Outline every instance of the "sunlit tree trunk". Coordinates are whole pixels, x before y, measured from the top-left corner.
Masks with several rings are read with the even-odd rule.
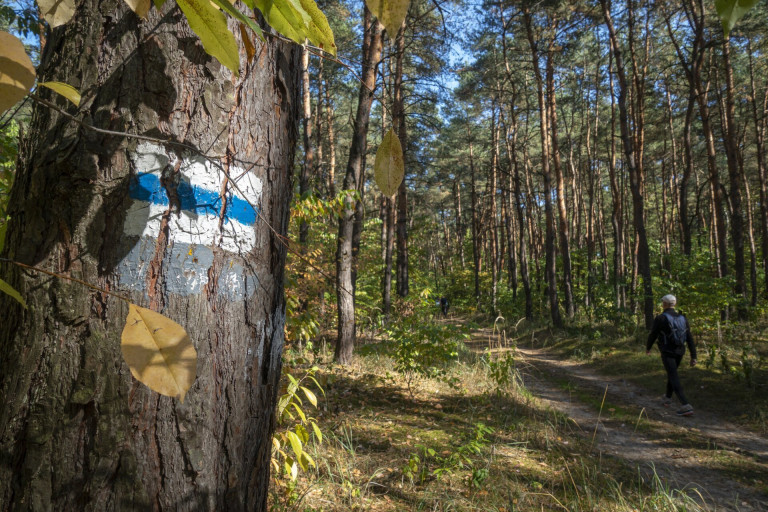
[[[563,268],[563,288],[566,314],[571,319],[574,315],[574,306],[570,250],[569,229],[566,202],[566,188],[559,151],[557,109],[554,79],[554,68],[553,57],[554,35],[553,35],[546,60],[546,76],[548,123],[551,145],[552,166],[555,172],[558,216],[558,227],[560,243],[559,251]],[[557,30],[557,22],[553,22],[553,32]]]
[[[356,258],[354,239],[357,219],[361,216],[362,200],[356,201],[348,196],[345,200],[345,207],[340,216],[336,258],[337,277],[338,333],[334,357],[335,361],[345,364],[351,360],[356,336],[355,313],[355,280]],[[358,102],[348,162],[343,186],[344,190],[360,190],[362,186],[370,114],[376,80],[376,71],[381,57],[382,45],[382,30],[379,22],[373,20],[370,11],[363,6],[363,14],[362,81],[359,88]]]
[[[523,14],[529,43],[538,99],[540,119],[541,158],[546,229],[545,248],[545,278],[547,285],[551,316],[554,325],[558,327],[562,326],[562,322],[557,295],[556,255],[556,238],[554,216],[552,205],[552,179],[550,169],[550,142],[548,130],[547,106],[544,89],[544,81],[541,74],[540,63],[537,46],[538,42],[534,33],[531,13],[526,9]]]
[[[396,199],[397,217],[396,236],[397,251],[396,268],[396,289],[399,296],[406,297],[409,292],[408,222],[407,207],[407,188],[406,181],[404,178],[398,189]],[[396,69],[394,81],[393,123],[404,153],[404,160],[407,164],[407,142],[406,119],[404,107],[403,72],[403,61],[405,53],[405,40],[404,36],[406,24],[405,19],[398,32],[396,39]]]
[[[9,207],[11,218],[3,257],[82,280],[164,314],[184,326],[197,350],[197,378],[183,402],[158,394],[134,380],[121,356],[120,339],[128,308],[123,300],[77,283],[6,265],[2,272],[27,300],[28,311],[2,295],[0,308],[0,510],[266,510],[274,410],[280,376],[285,314],[283,271],[295,143],[299,136],[301,50],[295,45],[249,36],[260,58],[249,61],[237,22],[229,21],[241,52],[239,78],[206,54],[175,3],[167,3],[141,21],[124,3],[80,0],[73,20],[51,31],[37,71],[39,80],[67,82],[83,92],[87,123],[97,128],[154,137],[153,141],[93,132],[44,107],[34,107]],[[190,190],[190,176],[214,185],[203,195],[218,198],[223,208],[200,214],[188,204],[202,188]],[[37,94],[74,113],[73,107],[42,88]],[[236,201],[238,213],[226,208],[226,201]]]

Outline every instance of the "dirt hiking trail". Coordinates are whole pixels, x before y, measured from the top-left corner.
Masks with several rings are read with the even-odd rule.
[[[544,349],[533,347],[501,347],[490,344],[494,353],[514,350],[522,383],[543,405],[564,414],[600,455],[622,459],[635,466],[648,478],[653,478],[654,470],[665,489],[682,491],[704,505],[707,511],[768,511],[768,496],[758,490],[761,484],[752,486],[744,482],[745,476],[732,468],[746,468],[747,476],[757,475],[764,488],[768,474],[768,439],[719,418],[697,403],[694,416],[680,417],[675,414],[678,405],[676,401],[668,408],[661,406],[661,384],[658,390],[642,389],[619,377],[608,377],[596,373],[585,364],[561,359]],[[474,330],[469,344],[473,350],[485,350],[493,338],[491,329]],[[615,418],[613,406],[600,407],[604,394],[606,404],[613,404],[634,414],[634,420],[627,414]],[[586,394],[592,403],[583,400]]]

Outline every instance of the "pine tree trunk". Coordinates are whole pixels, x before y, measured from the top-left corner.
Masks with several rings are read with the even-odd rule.
[[[67,82],[83,92],[87,123],[99,128],[134,133],[182,143],[190,148],[98,133],[76,125],[49,108],[37,106],[23,148],[10,206],[11,220],[4,257],[72,277],[129,297],[134,302],[160,312],[183,325],[198,351],[197,379],[183,402],[157,394],[133,379],[121,356],[120,337],[128,309],[126,302],[76,283],[5,265],[2,272],[25,297],[30,309],[23,311],[6,297],[0,297],[0,310],[9,312],[0,326],[0,510],[265,510],[275,403],[281,370],[285,308],[283,293],[284,246],[278,237],[286,232],[299,108],[300,48],[280,42],[252,40],[260,57],[249,64],[236,23],[230,22],[241,49],[241,75],[237,78],[206,54],[173,2],[141,23],[124,3],[82,0],[71,23],[52,31],[39,65],[39,79]],[[208,209],[191,199],[205,187],[191,188],[190,179],[216,185],[206,191],[222,208]],[[38,94],[73,112],[72,107],[42,89]],[[259,208],[258,217],[242,205],[247,201]]]
[[[396,200],[397,217],[396,234],[397,255],[396,262],[396,291],[399,296],[405,297],[409,294],[408,253],[408,243],[407,190],[406,181],[404,178],[398,189]],[[406,120],[404,108],[404,92],[402,84],[403,76],[403,62],[405,50],[404,34],[406,24],[405,19],[398,32],[396,39],[396,69],[394,87],[393,122],[403,150],[404,161],[406,161],[407,143]]]
[[[349,196],[345,201],[345,207],[340,217],[336,259],[337,276],[338,334],[334,358],[339,363],[346,364],[351,360],[356,336],[355,313],[355,283],[356,261],[355,240],[359,235],[360,228],[355,225],[361,223],[362,198],[359,202]],[[364,32],[362,54],[362,82],[359,89],[358,104],[349,156],[344,182],[344,190],[361,190],[365,156],[367,149],[367,137],[371,107],[376,80],[376,70],[381,57],[382,43],[382,31],[380,23],[372,20],[372,15],[367,8],[363,7],[363,26]]]

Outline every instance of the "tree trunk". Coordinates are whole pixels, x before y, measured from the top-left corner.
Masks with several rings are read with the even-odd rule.
[[[409,292],[408,255],[407,193],[406,180],[403,179],[398,189],[396,201],[397,215],[396,240],[397,248],[396,271],[396,291],[399,296],[406,297]],[[404,19],[396,38],[396,68],[394,84],[393,122],[403,150],[403,158],[406,162],[407,141],[406,122],[404,107],[403,74],[403,62],[405,50],[405,42],[404,35],[406,23]]]
[[[626,77],[621,52],[611,16],[608,0],[601,0],[604,16],[608,30],[615,62],[615,69],[619,79],[619,111],[620,131],[624,149],[625,161],[630,177],[630,189],[632,197],[634,222],[637,239],[636,255],[637,261],[636,270],[643,277],[644,315],[646,328],[650,329],[653,321],[654,311],[650,267],[649,250],[644,219],[644,200],[642,190],[642,172],[636,161],[638,156],[629,124],[629,115],[627,107],[627,94],[629,86]]]
[[[524,11],[524,17],[531,54],[539,106],[543,189],[546,223],[545,254],[545,276],[552,320],[556,327],[562,327],[562,320],[559,308],[557,293],[556,258],[556,238],[554,222],[554,214],[551,202],[552,181],[549,164],[550,155],[547,117],[547,109],[544,91],[544,82],[541,75],[540,64],[536,41],[532,24],[532,16],[526,7]]]
[[[338,334],[334,358],[339,363],[346,364],[351,360],[356,336],[355,313],[355,275],[356,261],[354,247],[356,217],[360,217],[359,212],[362,207],[362,200],[356,201],[348,196],[345,200],[345,207],[340,217],[336,259],[337,274]],[[382,30],[379,21],[373,21],[370,11],[364,5],[363,14],[362,82],[359,89],[358,104],[343,190],[360,190],[367,146],[367,137],[371,107],[376,80],[376,72],[381,55],[382,45]]]
[[[764,297],[768,297],[768,173],[765,158],[765,125],[766,119],[765,115],[768,110],[768,94],[763,93],[762,112],[758,113],[758,100],[755,82],[753,61],[752,57],[753,53],[751,43],[748,47],[750,80],[752,120],[755,126],[756,156],[758,168],[760,207],[760,220],[762,256],[765,282]]]
[[[99,133],[79,127],[52,110],[37,106],[25,141],[10,205],[10,223],[4,257],[82,280],[160,312],[184,326],[198,352],[197,377],[184,402],[158,395],[133,379],[121,357],[120,338],[128,308],[124,301],[72,282],[5,265],[2,272],[25,297],[30,309],[23,311],[5,296],[0,297],[0,311],[10,312],[0,323],[0,510],[265,510],[275,403],[280,375],[285,311],[283,292],[284,245],[279,237],[286,232],[295,142],[298,138],[300,47],[272,40],[251,40],[261,58],[248,62],[239,30],[233,30],[242,50],[239,79],[206,54],[175,4],[169,3],[142,23],[124,3],[84,0],[78,3],[78,17],[50,34],[38,71],[40,79],[64,81],[83,91],[90,124],[98,128],[135,133],[173,142],[162,143]],[[70,109],[51,93],[41,90],[37,94]],[[217,201],[216,209],[197,200]],[[257,217],[248,202],[259,208]]]
[[[725,37],[723,43],[723,63],[725,71],[726,85],[725,125],[723,129],[729,178],[729,199],[731,211],[731,235],[734,247],[734,264],[735,282],[734,291],[737,296],[746,298],[745,259],[744,248],[744,216],[742,210],[742,175],[739,165],[739,153],[737,132],[734,113],[734,90],[733,71],[730,59],[730,37]],[[739,319],[746,319],[747,312],[743,304],[739,304],[737,308]]]
[[[554,35],[546,61],[546,79],[548,111],[549,119],[548,124],[551,141],[552,166],[555,172],[559,229],[560,247],[560,254],[563,267],[563,288],[566,313],[569,318],[574,317],[574,302],[572,286],[572,275],[569,240],[569,229],[566,205],[566,189],[559,152],[558,132],[554,78],[553,48],[554,40]],[[554,32],[557,28],[556,21],[553,27]]]
[[[474,162],[473,146],[472,135],[468,125],[468,139],[469,158],[471,178],[471,229],[473,253],[474,291],[476,306],[479,307],[480,303],[480,283],[479,278],[481,253],[480,252],[479,225],[477,212],[478,208],[476,185],[476,174]]]

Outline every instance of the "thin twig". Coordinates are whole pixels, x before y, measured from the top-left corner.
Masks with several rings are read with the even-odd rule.
[[[131,299],[114,292],[108,291],[104,289],[100,288],[80,279],[46,270],[41,268],[29,265],[10,259],[4,258],[0,258],[0,261],[9,263],[26,269],[35,271],[54,277],[75,282],[95,291],[117,298],[129,303],[132,303]]]

